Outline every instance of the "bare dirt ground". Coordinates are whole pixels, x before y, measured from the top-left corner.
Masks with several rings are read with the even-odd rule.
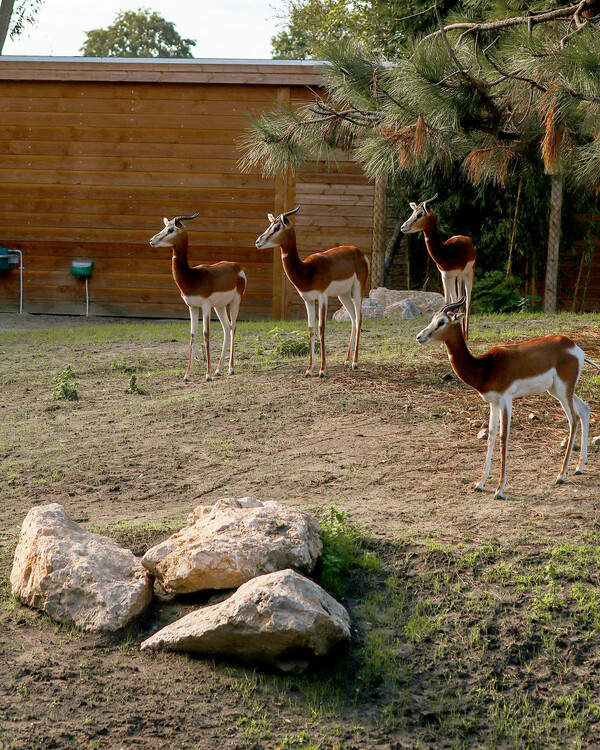
[[[126,634],[98,637],[71,632],[11,600],[6,579],[23,516],[35,503],[60,502],[75,521],[110,534],[139,553],[179,524],[196,505],[227,496],[273,499],[319,513],[332,506],[349,514],[350,521],[381,542],[381,556],[396,566],[401,548],[410,557],[434,542],[444,549],[497,544],[513,551],[542,538],[548,545],[577,544],[599,530],[600,453],[591,452],[587,473],[556,487],[567,424],[558,404],[548,396],[520,400],[514,411],[508,466],[507,500],[494,500],[497,460],[486,492],[472,493],[485,458],[485,443],[475,437],[487,420],[487,406],[450,373],[443,350],[419,348],[413,339],[419,325],[385,321],[365,322],[361,369],[345,373],[340,365],[348,331],[343,325],[329,327],[330,368],[328,379],[304,379],[304,360],[277,357],[277,336],[304,325],[281,324],[283,333],[272,333],[273,324],[241,324],[236,375],[205,384],[200,362],[190,385],[180,380],[185,364],[187,331],[185,321],[144,321],[1,315],[0,320],[0,544],[3,550],[4,605],[0,612],[0,748],[293,748],[516,747],[498,742],[486,745],[469,729],[457,742],[413,716],[398,725],[379,722],[382,696],[330,696],[332,665],[294,683],[234,665],[176,655],[139,653],[136,646],[160,614],[157,608]],[[600,362],[599,320],[589,316],[517,321],[474,320],[474,350],[481,352],[494,343],[547,332],[569,331],[590,357]],[[594,369],[588,368],[579,393],[592,404],[592,435],[600,434],[600,398]],[[76,373],[78,401],[55,400],[52,378],[70,364]],[[133,373],[146,395],[124,392]],[[418,683],[423,694],[442,677]],[[445,664],[445,680],[456,666]],[[349,594],[348,607],[358,606]]]

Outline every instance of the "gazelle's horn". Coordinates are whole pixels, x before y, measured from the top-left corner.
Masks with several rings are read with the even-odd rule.
[[[284,219],[293,214],[294,214],[299,211],[300,207],[301,206],[297,206],[296,208],[290,211],[282,213],[282,216]]]
[[[436,193],[433,197],[422,202],[421,205],[425,210],[427,210],[428,204],[434,202],[438,197],[439,193]]]
[[[178,216],[174,218],[173,222],[178,222],[190,220],[194,219],[199,216],[200,212],[196,212],[194,215],[186,216]]]
[[[445,313],[452,311],[457,310],[466,303],[466,298],[464,295],[461,299],[456,302],[452,302],[447,304],[443,307],[442,312]]]

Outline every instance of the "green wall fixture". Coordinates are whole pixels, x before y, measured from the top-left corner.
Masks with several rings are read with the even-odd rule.
[[[94,261],[86,260],[72,260],[70,270],[75,277],[82,278],[91,277],[94,267]]]

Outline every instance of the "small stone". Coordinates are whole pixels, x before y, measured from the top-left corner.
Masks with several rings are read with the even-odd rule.
[[[591,444],[595,446],[600,446],[600,436],[593,436],[591,440]]]
[[[488,438],[488,431],[486,428],[482,428],[477,434],[477,439],[482,440],[484,440]]]
[[[580,447],[580,443],[577,438],[576,438],[573,445],[573,451],[579,451],[581,446]],[[567,447],[569,438],[568,439],[568,436],[562,440],[561,444],[561,448],[566,448]]]
[[[530,421],[539,420],[539,416],[536,414],[532,412],[528,415],[528,420]]]

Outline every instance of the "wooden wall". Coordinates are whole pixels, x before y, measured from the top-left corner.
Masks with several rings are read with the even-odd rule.
[[[303,312],[295,293],[283,275],[278,253],[256,250],[254,240],[267,226],[266,214],[302,205],[296,220],[300,247],[312,252],[338,244],[356,244],[369,253],[371,239],[372,190],[353,163],[344,163],[341,172],[329,172],[320,164],[274,180],[263,179],[259,172],[240,173],[238,143],[249,117],[280,101],[305,102],[309,86],[318,86],[319,73],[305,62],[209,63],[200,61],[40,60],[1,58],[0,65],[0,245],[21,249],[24,260],[24,311],[35,313],[83,313],[84,285],[69,273],[71,259],[90,259],[96,263],[90,283],[90,314],[159,317],[184,317],[188,314],[171,277],[169,250],[149,247],[148,239],[163,227],[162,217],[201,212],[199,218],[189,223],[191,263],[208,263],[226,259],[242,263],[248,274],[248,291],[240,314],[242,318],[294,316]],[[18,272],[0,272],[0,312],[18,310]]]

